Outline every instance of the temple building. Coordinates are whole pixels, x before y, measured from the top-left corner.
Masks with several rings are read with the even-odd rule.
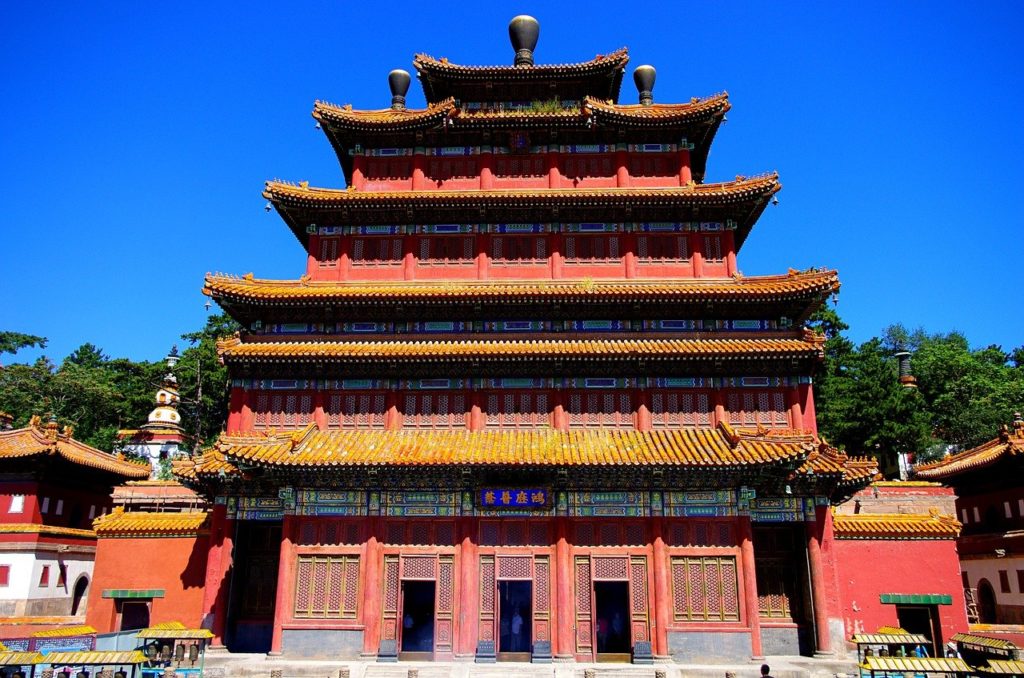
[[[993,439],[973,448],[915,468],[915,478],[943,483],[952,487],[957,494],[956,511],[964,527],[959,542],[962,587],[967,596],[970,621],[988,626],[983,631],[1014,633],[1019,643],[1024,637],[1020,626],[1024,621],[1024,492],[1018,476],[1024,466],[1024,421],[1018,413],[1010,426],[1004,426]],[[1015,624],[1013,629],[997,627]]]
[[[87,596],[91,589],[96,548],[96,534],[92,528],[92,520],[111,510],[110,494],[112,487],[127,480],[149,477],[149,467],[94,448],[74,439],[72,427],[61,428],[55,419],[43,424],[38,416],[32,418],[29,426],[21,429],[10,429],[11,416],[0,413],[0,619],[0,637],[26,635],[31,632],[74,622],[85,614]]]
[[[849,457],[818,439],[811,379],[823,355],[823,338],[804,328],[807,317],[840,287],[835,271],[820,269],[751,278],[740,273],[737,254],[781,184],[775,174],[704,183],[709,148],[730,104],[725,93],[677,104],[654,102],[654,68],[635,69],[639,103],[618,102],[629,53],[623,49],[577,64],[537,65],[533,58],[540,27],[529,17],[516,17],[509,28],[515,54],[513,66],[466,66],[420,54],[413,61],[427,101],[424,109],[407,108],[408,72],[390,72],[391,107],[369,111],[317,102],[312,113],[337,154],[346,185],[342,190],[270,181],[263,193],[305,250],[305,272],[297,281],[209,275],[203,290],[244,327],[218,348],[233,380],[226,431],[205,453],[174,465],[177,478],[211,500],[203,614],[220,647],[298,657],[504,661],[686,661],[843,651],[848,633],[837,592],[832,507],[866,486],[878,471],[873,460]]]

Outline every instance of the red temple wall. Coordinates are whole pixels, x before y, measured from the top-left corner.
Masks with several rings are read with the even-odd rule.
[[[845,540],[829,540],[834,557],[837,586],[834,593],[844,622],[847,638],[854,633],[871,633],[883,625],[899,626],[895,604],[881,604],[880,595],[889,593],[910,594],[952,594],[952,605],[937,605],[943,644],[955,633],[968,631],[966,609],[955,540]]]
[[[329,281],[348,280],[483,279],[540,279],[677,277],[727,277],[736,273],[734,235],[731,231],[664,234],[538,234],[526,236],[541,250],[529,252],[529,257],[502,258],[499,254],[502,243],[508,248],[518,236],[482,234],[472,235],[335,236],[310,235],[308,247],[307,273],[312,279]]]
[[[54,525],[82,529],[89,529],[94,518],[109,510],[111,505],[110,488],[73,487],[69,478],[68,485],[33,481],[5,482],[0,490],[0,522]],[[24,497],[22,511],[11,513],[12,499],[16,494]]]
[[[203,589],[207,566],[208,536],[188,537],[122,538],[98,538],[93,578],[90,591],[86,622],[102,633],[118,631],[119,620],[114,599],[101,596],[104,589],[164,589],[164,597],[151,599],[149,623],[154,624],[170,621],[179,621],[191,628],[198,627],[202,620]]]

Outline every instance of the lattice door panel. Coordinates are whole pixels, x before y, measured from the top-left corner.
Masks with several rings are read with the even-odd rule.
[[[381,635],[382,640],[397,640],[397,624],[400,590],[400,562],[398,556],[384,556],[383,592],[383,612],[382,617],[383,621]]]
[[[638,642],[650,640],[649,625],[649,606],[647,561],[645,557],[631,557],[629,565],[629,572],[630,580],[629,585],[631,632],[632,646]]]
[[[440,655],[448,655],[453,653],[453,634],[454,590],[454,568],[453,555],[444,555],[439,557],[438,566],[436,609],[436,620],[435,651]]]
[[[533,601],[534,617],[534,637],[536,641],[551,641],[550,602],[551,589],[550,584],[551,579],[550,562],[548,556],[539,556],[535,558],[534,569]]]
[[[626,557],[593,557],[594,581],[628,581],[630,577],[628,570],[628,561]]]
[[[436,568],[437,564],[437,557],[432,556],[403,556],[401,559],[401,578],[404,580],[424,580],[431,581],[436,580],[437,576]]]
[[[589,557],[579,557],[575,558],[574,572],[576,609],[576,654],[593,655],[594,648],[592,628],[593,618],[591,565]]]
[[[484,641],[495,641],[496,601],[496,591],[497,587],[494,555],[481,555],[480,560],[480,601],[479,640]]]

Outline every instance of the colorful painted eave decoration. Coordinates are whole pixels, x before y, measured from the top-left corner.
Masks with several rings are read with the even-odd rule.
[[[718,359],[820,359],[823,355],[823,337],[808,333],[801,339],[645,339],[487,340],[413,341],[340,341],[276,342],[244,342],[237,337],[217,342],[218,353],[225,363],[290,361],[373,362],[383,360],[405,362],[471,360],[502,362],[578,359],[585,360],[710,361]]]
[[[924,480],[940,481],[952,479],[959,475],[991,466],[1004,459],[1024,457],[1024,421],[1017,419],[1010,428],[1004,426],[999,436],[976,447],[957,454],[948,456],[940,461],[919,466],[914,469],[914,477]]]
[[[837,513],[833,508],[833,528],[836,539],[884,539],[907,540],[933,540],[956,539],[959,535],[962,525],[952,516],[936,512],[925,514],[849,514]]]
[[[123,507],[117,507],[110,513],[100,517],[94,521],[94,528],[98,537],[192,536],[200,533],[208,526],[208,512],[125,512]]]
[[[207,275],[202,293],[219,301],[273,303],[284,305],[305,301],[349,301],[355,303],[377,303],[437,299],[446,301],[497,301],[517,300],[598,302],[643,300],[665,302],[681,301],[697,303],[709,302],[720,303],[786,301],[809,297],[819,298],[837,292],[840,286],[836,271],[824,269],[802,272],[792,271],[785,275],[728,278],[637,281],[633,280],[499,281],[473,281],[439,282],[430,281],[358,283],[343,283],[327,281],[258,279],[249,274],[245,276]]]
[[[34,417],[29,426],[25,428],[0,432],[0,465],[6,459],[53,456],[58,456],[73,464],[91,468],[117,475],[127,479],[140,479],[150,476],[151,468],[148,464],[131,462],[119,457],[94,448],[72,438],[72,428],[66,427],[60,431],[55,421],[45,425],[41,424],[39,417]]]
[[[266,182],[263,196],[280,207],[306,207],[326,209],[408,206],[486,208],[546,206],[557,207],[642,206],[704,206],[729,205],[754,200],[764,203],[781,188],[777,173],[773,172],[752,178],[740,177],[731,182],[692,184],[686,186],[662,188],[635,187],[615,188],[527,189],[512,191],[501,190],[375,191],[317,188],[275,180]]]

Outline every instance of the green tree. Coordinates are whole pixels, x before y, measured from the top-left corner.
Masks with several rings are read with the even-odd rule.
[[[43,337],[15,332],[9,331],[0,331],[0,354],[7,353],[16,354],[20,349],[32,347],[45,348],[47,343],[47,339]]]
[[[217,314],[209,317],[204,327],[200,331],[181,335],[190,345],[182,354],[175,370],[179,380],[182,420],[187,433],[194,436],[198,430],[201,441],[211,440],[223,430],[225,424],[230,390],[227,369],[220,361],[216,349],[217,341],[230,336],[240,329],[240,325],[225,314]]]

